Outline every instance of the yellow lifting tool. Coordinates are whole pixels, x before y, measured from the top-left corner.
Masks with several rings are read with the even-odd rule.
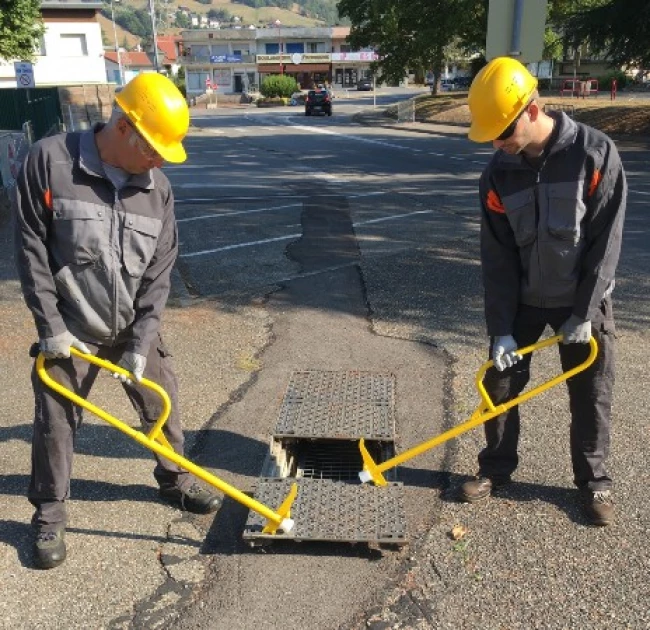
[[[597,355],[598,349],[595,339],[591,336],[590,343],[590,354],[584,362],[560,375],[553,378],[505,403],[495,406],[491,400],[483,384],[483,379],[486,372],[493,364],[492,360],[485,362],[479,369],[476,376],[476,386],[482,399],[479,405],[468,420],[431,439],[379,464],[375,463],[364,444],[364,438],[360,439],[359,444],[363,462],[363,469],[358,475],[363,484],[372,480],[375,485],[388,485],[382,473],[476,427],[550,388],[586,369],[593,363]],[[562,334],[538,342],[517,351],[521,356],[552,345],[562,340]]]
[[[201,468],[174,451],[162,432],[163,427],[171,410],[171,402],[165,390],[153,381],[143,378],[139,384],[155,392],[162,400],[163,410],[150,432],[146,434],[131,427],[63,386],[49,376],[45,367],[45,356],[39,352],[36,362],[36,369],[39,376],[45,384],[61,395],[94,414],[114,427],[126,434],[140,444],[171,461],[267,519],[267,523],[262,532],[268,534],[275,534],[278,529],[287,534],[293,529],[294,522],[290,517],[290,510],[297,493],[297,483],[292,484],[291,489],[279,508],[275,511]],[[133,375],[124,368],[90,354],[85,354],[71,347],[69,352],[78,357],[113,373],[117,373],[133,379]]]

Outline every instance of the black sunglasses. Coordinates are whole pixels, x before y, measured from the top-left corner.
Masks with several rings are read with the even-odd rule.
[[[503,141],[507,139],[513,135],[515,131],[517,125],[520,119],[527,110],[529,106],[526,106],[520,113],[496,139],[499,141]]]

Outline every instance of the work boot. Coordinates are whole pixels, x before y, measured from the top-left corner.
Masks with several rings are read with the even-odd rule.
[[[63,528],[53,531],[38,531],[34,543],[33,554],[36,567],[42,569],[50,569],[58,566],[64,562],[66,558],[66,548],[64,540],[64,534],[65,530]]]
[[[215,512],[221,506],[221,500],[218,495],[204,488],[196,482],[182,489],[177,486],[160,486],[159,495],[168,502],[177,506],[186,511],[198,514],[204,514]]]
[[[488,498],[494,490],[509,483],[511,479],[494,480],[484,476],[478,475],[477,477],[464,483],[461,487],[459,493],[460,500],[465,502],[472,503],[479,502]]]
[[[583,509],[585,515],[591,525],[598,526],[607,526],[613,521],[614,513],[614,508],[612,500],[612,494],[610,490],[598,490],[594,491],[587,489],[581,490]]]

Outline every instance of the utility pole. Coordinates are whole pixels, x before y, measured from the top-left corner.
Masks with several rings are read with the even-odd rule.
[[[115,21],[114,12],[113,0],[111,0],[111,12],[112,22],[114,34],[114,39],[115,49],[117,57],[119,70],[120,81],[120,85],[124,85],[124,75],[120,52],[117,38],[116,25]]]
[[[151,19],[153,42],[153,51],[154,67],[156,72],[159,72],[158,54],[157,37],[156,23],[155,10],[155,0],[148,0],[150,15]]]

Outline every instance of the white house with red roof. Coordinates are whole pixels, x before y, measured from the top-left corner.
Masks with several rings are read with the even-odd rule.
[[[105,83],[105,77],[101,28],[96,16],[103,6],[101,0],[41,0],[41,13],[45,27],[45,32],[36,51],[33,74],[36,87]],[[0,61],[0,88],[9,88],[16,87],[16,77],[13,60]]]
[[[104,51],[104,58],[106,77],[109,83],[115,83],[119,85],[124,85],[141,72],[151,72],[155,71],[154,65],[149,55],[145,52],[125,51],[121,50],[119,51]]]

